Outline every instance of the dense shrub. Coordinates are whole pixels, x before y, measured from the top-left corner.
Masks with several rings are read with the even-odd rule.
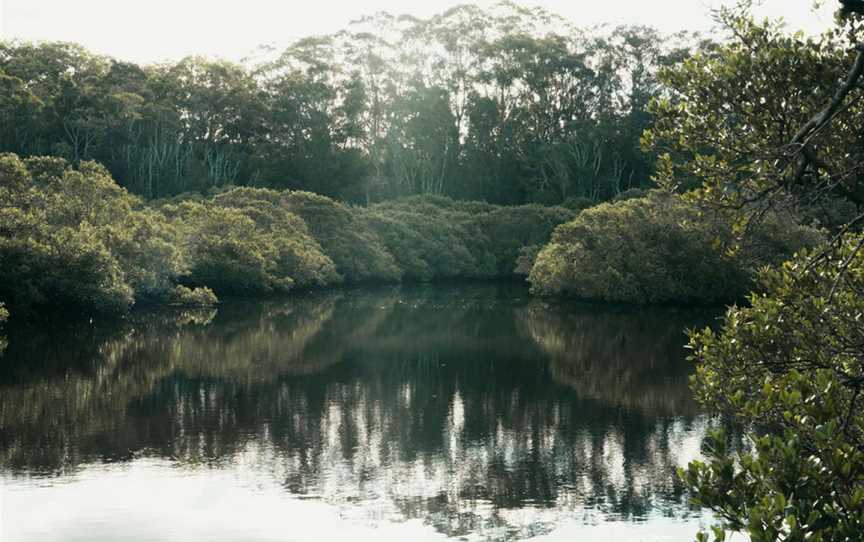
[[[124,279],[132,289],[137,299],[161,300],[172,291],[174,285],[179,276],[186,272],[186,263],[180,251],[179,238],[179,231],[159,213],[149,208],[144,208],[127,216],[120,222],[106,227],[106,245],[119,263],[124,273]]]
[[[414,197],[365,208],[351,208],[322,196],[304,192],[231,187],[206,197],[195,195],[147,204],[118,186],[102,166],[84,161],[76,170],[62,159],[41,156],[23,161],[13,154],[0,158],[0,258],[0,294],[12,307],[69,306],[90,311],[121,311],[141,300],[179,304],[209,304],[214,301],[204,288],[211,288],[220,294],[259,295],[347,282],[452,279],[485,279],[513,276],[521,250],[546,243],[555,226],[573,217],[572,210],[535,206],[501,207],[482,202],[461,202],[441,197]]]
[[[282,193],[281,200],[286,209],[302,218],[308,226],[310,232],[320,244],[324,251],[333,261],[339,274],[348,282],[379,281],[398,281],[401,277],[401,272],[394,259],[375,232],[363,221],[357,219],[351,209],[329,198],[308,192],[293,191]]]
[[[406,279],[431,280],[439,278],[506,278],[515,276],[519,255],[525,247],[546,244],[556,226],[573,218],[575,212],[562,207],[546,207],[535,205],[503,207],[480,202],[460,202],[441,197],[418,196],[375,205],[361,215],[381,237],[405,273]]]
[[[181,285],[177,285],[174,289],[169,300],[171,305],[189,307],[210,307],[218,303],[218,299],[215,294],[210,288],[202,287],[191,289]]]
[[[182,231],[183,247],[189,263],[189,273],[184,282],[192,286],[209,286],[219,293],[246,295],[276,292],[287,292],[295,283],[289,275],[278,272],[276,264],[277,250],[264,231],[256,227],[255,222],[239,210],[217,206],[210,203],[188,202],[166,206],[162,209]]]
[[[797,250],[818,242],[820,235],[812,229],[788,225],[779,220],[767,220],[760,229],[748,236],[744,245],[735,251],[730,224],[721,217],[703,213],[677,196],[653,191],[648,197],[601,205],[583,212],[572,221],[556,229],[551,241],[539,254],[529,277],[533,292],[543,295],[562,295],[617,302],[653,303],[660,302],[709,303],[733,300],[742,297],[752,286],[753,273],[760,266],[785,260]]]
[[[424,280],[462,278],[486,278],[494,275],[494,259],[488,251],[488,241],[470,214],[461,211],[451,200],[444,198],[422,198],[416,197],[373,206],[361,215],[384,242],[405,274],[407,280]]]
[[[657,193],[581,211],[535,205],[503,207],[481,202],[461,202],[442,197],[417,196],[356,209],[312,193],[235,187],[204,197],[177,198],[148,205],[119,187],[99,164],[84,162],[75,170],[61,159],[42,157],[24,161],[13,155],[1,155],[0,170],[0,295],[13,309],[57,305],[93,311],[123,311],[140,299],[177,304],[209,305],[216,301],[212,294],[257,295],[332,285],[341,282],[507,278],[528,274],[535,292],[545,295],[566,295],[614,301],[657,302],[711,302],[738,298],[750,287],[752,271],[765,263],[777,263],[818,237],[811,231],[770,220],[736,253],[728,222],[705,215],[674,196]]]
[[[423,280],[462,278],[482,278],[492,273],[491,260],[483,261],[484,254],[479,251],[472,252],[467,245],[468,234],[462,224],[446,222],[441,216],[428,216],[420,213],[407,211],[389,212],[379,210],[366,213],[367,223],[379,234],[403,271],[406,279],[413,280]],[[483,249],[482,241],[477,247]]]
[[[140,214],[140,201],[115,184],[102,166],[84,162],[76,172],[60,159],[38,158],[22,161],[15,154],[0,155],[0,262],[0,294],[14,309],[43,305],[64,305],[98,311],[124,310],[134,301],[134,286],[149,273],[175,274],[180,272],[177,258],[148,258],[145,252],[153,247],[131,243],[122,251],[123,225],[128,222],[144,222],[154,216]],[[149,269],[146,262],[156,259],[161,260]],[[173,255],[177,249],[168,249]]]
[[[212,200],[214,205],[239,210],[253,221],[258,229],[265,232],[276,253],[275,261],[277,273],[290,276],[296,285],[304,288],[330,285],[340,280],[333,260],[323,252],[321,245],[310,233],[306,223],[301,217],[287,210],[282,193],[272,190],[248,188],[236,188],[216,195]]]
[[[719,523],[717,531],[743,531],[753,540],[860,540],[864,523],[864,410],[860,409],[864,383],[864,330],[862,326],[864,279],[864,236],[858,234],[845,236],[826,250],[801,255],[781,266],[764,269],[758,274],[762,293],[751,295],[749,306],[729,309],[718,332],[710,329],[691,333],[691,348],[698,365],[692,384],[698,400],[715,414],[723,413],[746,425],[754,446],[742,454],[728,449],[723,435],[715,435],[708,443],[705,461],[691,463],[682,474],[697,503],[712,509]]]

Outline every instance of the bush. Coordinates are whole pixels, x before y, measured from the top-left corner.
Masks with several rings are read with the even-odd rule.
[[[170,304],[177,306],[190,307],[212,307],[218,303],[218,298],[212,290],[206,287],[191,289],[181,285],[177,285],[174,289],[170,298]]]
[[[339,274],[348,282],[380,281],[387,282],[398,281],[401,277],[401,272],[394,259],[375,232],[363,221],[356,219],[354,212],[344,205],[326,197],[307,192],[297,191],[282,192],[281,202],[287,210],[301,217],[306,223],[312,236],[318,241],[326,254],[334,263]]]
[[[394,256],[408,279],[417,280],[447,279],[456,277],[486,279],[515,277],[520,252],[527,246],[546,244],[556,226],[573,218],[574,212],[562,207],[545,207],[538,205],[503,207],[480,202],[460,202],[441,197],[418,196],[375,205],[361,215],[379,235]]]
[[[71,170],[63,160],[40,158],[23,161],[14,155],[0,155],[0,262],[0,295],[15,309],[28,309],[33,306],[57,305],[104,312],[124,311],[134,301],[134,291],[127,281],[121,259],[111,252],[112,225],[136,212],[131,208],[138,201],[116,185],[98,165],[83,162],[79,171]]]
[[[184,279],[185,284],[195,287],[209,286],[220,294],[252,295],[276,292],[287,292],[294,284],[293,278],[277,269],[276,261],[278,252],[268,235],[240,210],[217,206],[210,203],[198,203],[189,201],[176,205],[166,205],[163,210],[182,232],[183,246],[189,265],[189,273]]]
[[[692,384],[698,400],[714,412],[729,415],[746,424],[755,445],[748,453],[732,454],[725,445],[725,438],[718,433],[706,449],[706,461],[692,463],[681,473],[699,505],[711,508],[720,522],[717,540],[723,540],[722,531],[743,531],[753,540],[860,540],[864,521],[864,424],[861,399],[864,388],[864,344],[860,317],[864,311],[864,251],[864,235],[849,235],[817,257],[806,253],[777,268],[768,268],[759,273],[763,294],[752,295],[749,307],[730,309],[719,332],[708,329],[691,335],[691,345],[698,368]]]
[[[264,232],[275,251],[276,274],[291,277],[295,285],[302,288],[326,286],[340,281],[334,262],[323,250],[320,244],[310,233],[306,223],[300,216],[288,211],[283,201],[283,194],[272,190],[248,188],[235,188],[217,195],[212,199],[213,204],[226,208],[239,210],[253,221],[258,229]]]
[[[445,198],[415,197],[375,205],[361,215],[370,226],[380,237],[403,271],[407,279],[425,281],[437,279],[468,278],[486,278],[494,275],[494,258],[488,251],[489,246],[488,239],[470,214],[460,211],[457,203]]]
[[[521,256],[526,255],[525,248],[530,247],[542,246],[548,243],[556,227],[573,219],[577,213],[564,207],[547,207],[534,204],[515,207],[500,207],[480,217],[479,220],[490,243],[490,250],[494,255],[496,263],[496,276],[507,277],[517,274]]]
[[[775,263],[814,240],[813,232],[771,220],[736,254],[724,249],[734,246],[726,221],[713,221],[675,197],[658,193],[582,211],[535,205],[501,207],[482,202],[461,202],[442,197],[418,196],[355,209],[314,193],[234,187],[204,197],[176,198],[147,205],[118,186],[101,165],[84,161],[76,171],[59,158],[40,157],[24,160],[9,154],[0,156],[0,294],[13,309],[59,305],[91,311],[122,312],[141,299],[174,303],[210,303],[207,287],[221,294],[258,295],[331,285],[340,282],[508,278],[528,274],[535,292],[546,295],[567,295],[615,301],[656,302],[720,301],[737,297],[749,288],[752,270],[766,263]]]
[[[171,293],[177,280],[187,272],[187,263],[182,253],[179,230],[154,209],[143,208],[123,218],[121,222],[105,227],[105,245],[117,260],[124,274],[124,279],[133,290],[136,300],[144,299],[157,301],[163,299]]]
[[[818,242],[820,234],[807,228],[785,225],[779,219],[769,220],[736,251],[730,223],[722,217],[705,214],[676,196],[657,191],[644,198],[604,204],[582,212],[572,221],[556,229],[551,241],[539,254],[529,276],[533,292],[542,295],[561,295],[616,302],[649,303],[718,303],[742,298],[752,287],[754,271],[760,266],[785,260],[797,250]]]
[[[468,234],[462,224],[448,222],[440,216],[428,215],[410,211],[369,211],[365,217],[367,222],[379,235],[395,258],[406,279],[425,281],[438,279],[467,278],[481,278],[492,273],[492,260],[487,257],[484,263],[483,245],[482,241],[477,243],[477,250],[473,251],[468,247]]]
[[[118,186],[103,167],[91,162],[83,162],[76,172],[64,160],[52,157],[34,157],[23,161],[13,155],[4,155],[1,159],[7,181],[2,195],[7,228],[0,232],[0,242],[10,264],[3,275],[17,292],[8,298],[13,305],[56,303],[94,310],[123,310],[139,297],[166,297],[178,277],[185,271],[179,250],[177,233],[160,214],[145,207],[142,201]]]
[[[293,287],[325,286],[340,281],[334,264],[310,234],[304,220],[287,210],[281,193],[263,190],[237,189],[222,192],[209,199],[176,200],[149,207],[117,185],[101,165],[84,161],[76,171],[60,158],[40,157],[23,160],[8,154],[0,158],[0,292],[12,307],[35,308],[51,304],[90,311],[116,312],[126,310],[138,299],[174,302],[179,298],[178,282],[192,287],[211,287],[221,292],[245,294],[283,292]],[[203,289],[196,294],[195,303],[208,301]]]

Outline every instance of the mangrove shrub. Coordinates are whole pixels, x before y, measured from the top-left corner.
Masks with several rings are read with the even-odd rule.
[[[817,243],[821,236],[813,229],[776,223],[753,234],[743,247],[737,246],[730,223],[721,215],[702,211],[675,195],[655,190],[647,197],[600,205],[582,212],[573,220],[557,228],[550,243],[540,251],[529,276],[533,292],[544,296],[558,295],[617,302],[648,303],[717,303],[742,298],[753,286],[752,273],[762,265],[781,262],[799,249]]]

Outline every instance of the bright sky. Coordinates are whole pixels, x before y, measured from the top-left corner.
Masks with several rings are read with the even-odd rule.
[[[334,32],[345,28],[351,20],[380,10],[426,17],[467,1],[462,0],[126,0],[0,0],[0,38],[77,42],[96,52],[134,61],[143,62],[177,59],[190,54],[201,54],[239,60],[263,44],[284,45],[299,37]],[[637,23],[655,26],[664,31],[710,30],[709,7],[728,0],[521,0],[526,5],[541,6],[565,17],[579,26],[590,26],[601,23]],[[813,0],[764,0],[759,13],[773,17],[784,17],[791,29],[816,33],[832,24],[832,13],[837,3],[831,0],[817,14],[812,11]],[[480,0],[479,5],[489,5],[490,1]]]

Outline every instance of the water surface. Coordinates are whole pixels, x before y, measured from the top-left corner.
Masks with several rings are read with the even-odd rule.
[[[707,324],[715,313],[540,302],[514,286],[428,286],[350,290],[304,295],[277,302],[227,304],[214,311],[136,315],[127,321],[11,331],[9,347],[0,364],[0,538],[5,542],[29,541],[190,540],[688,540],[708,519],[690,505],[673,472],[697,456],[709,423],[689,398],[683,328]]]

